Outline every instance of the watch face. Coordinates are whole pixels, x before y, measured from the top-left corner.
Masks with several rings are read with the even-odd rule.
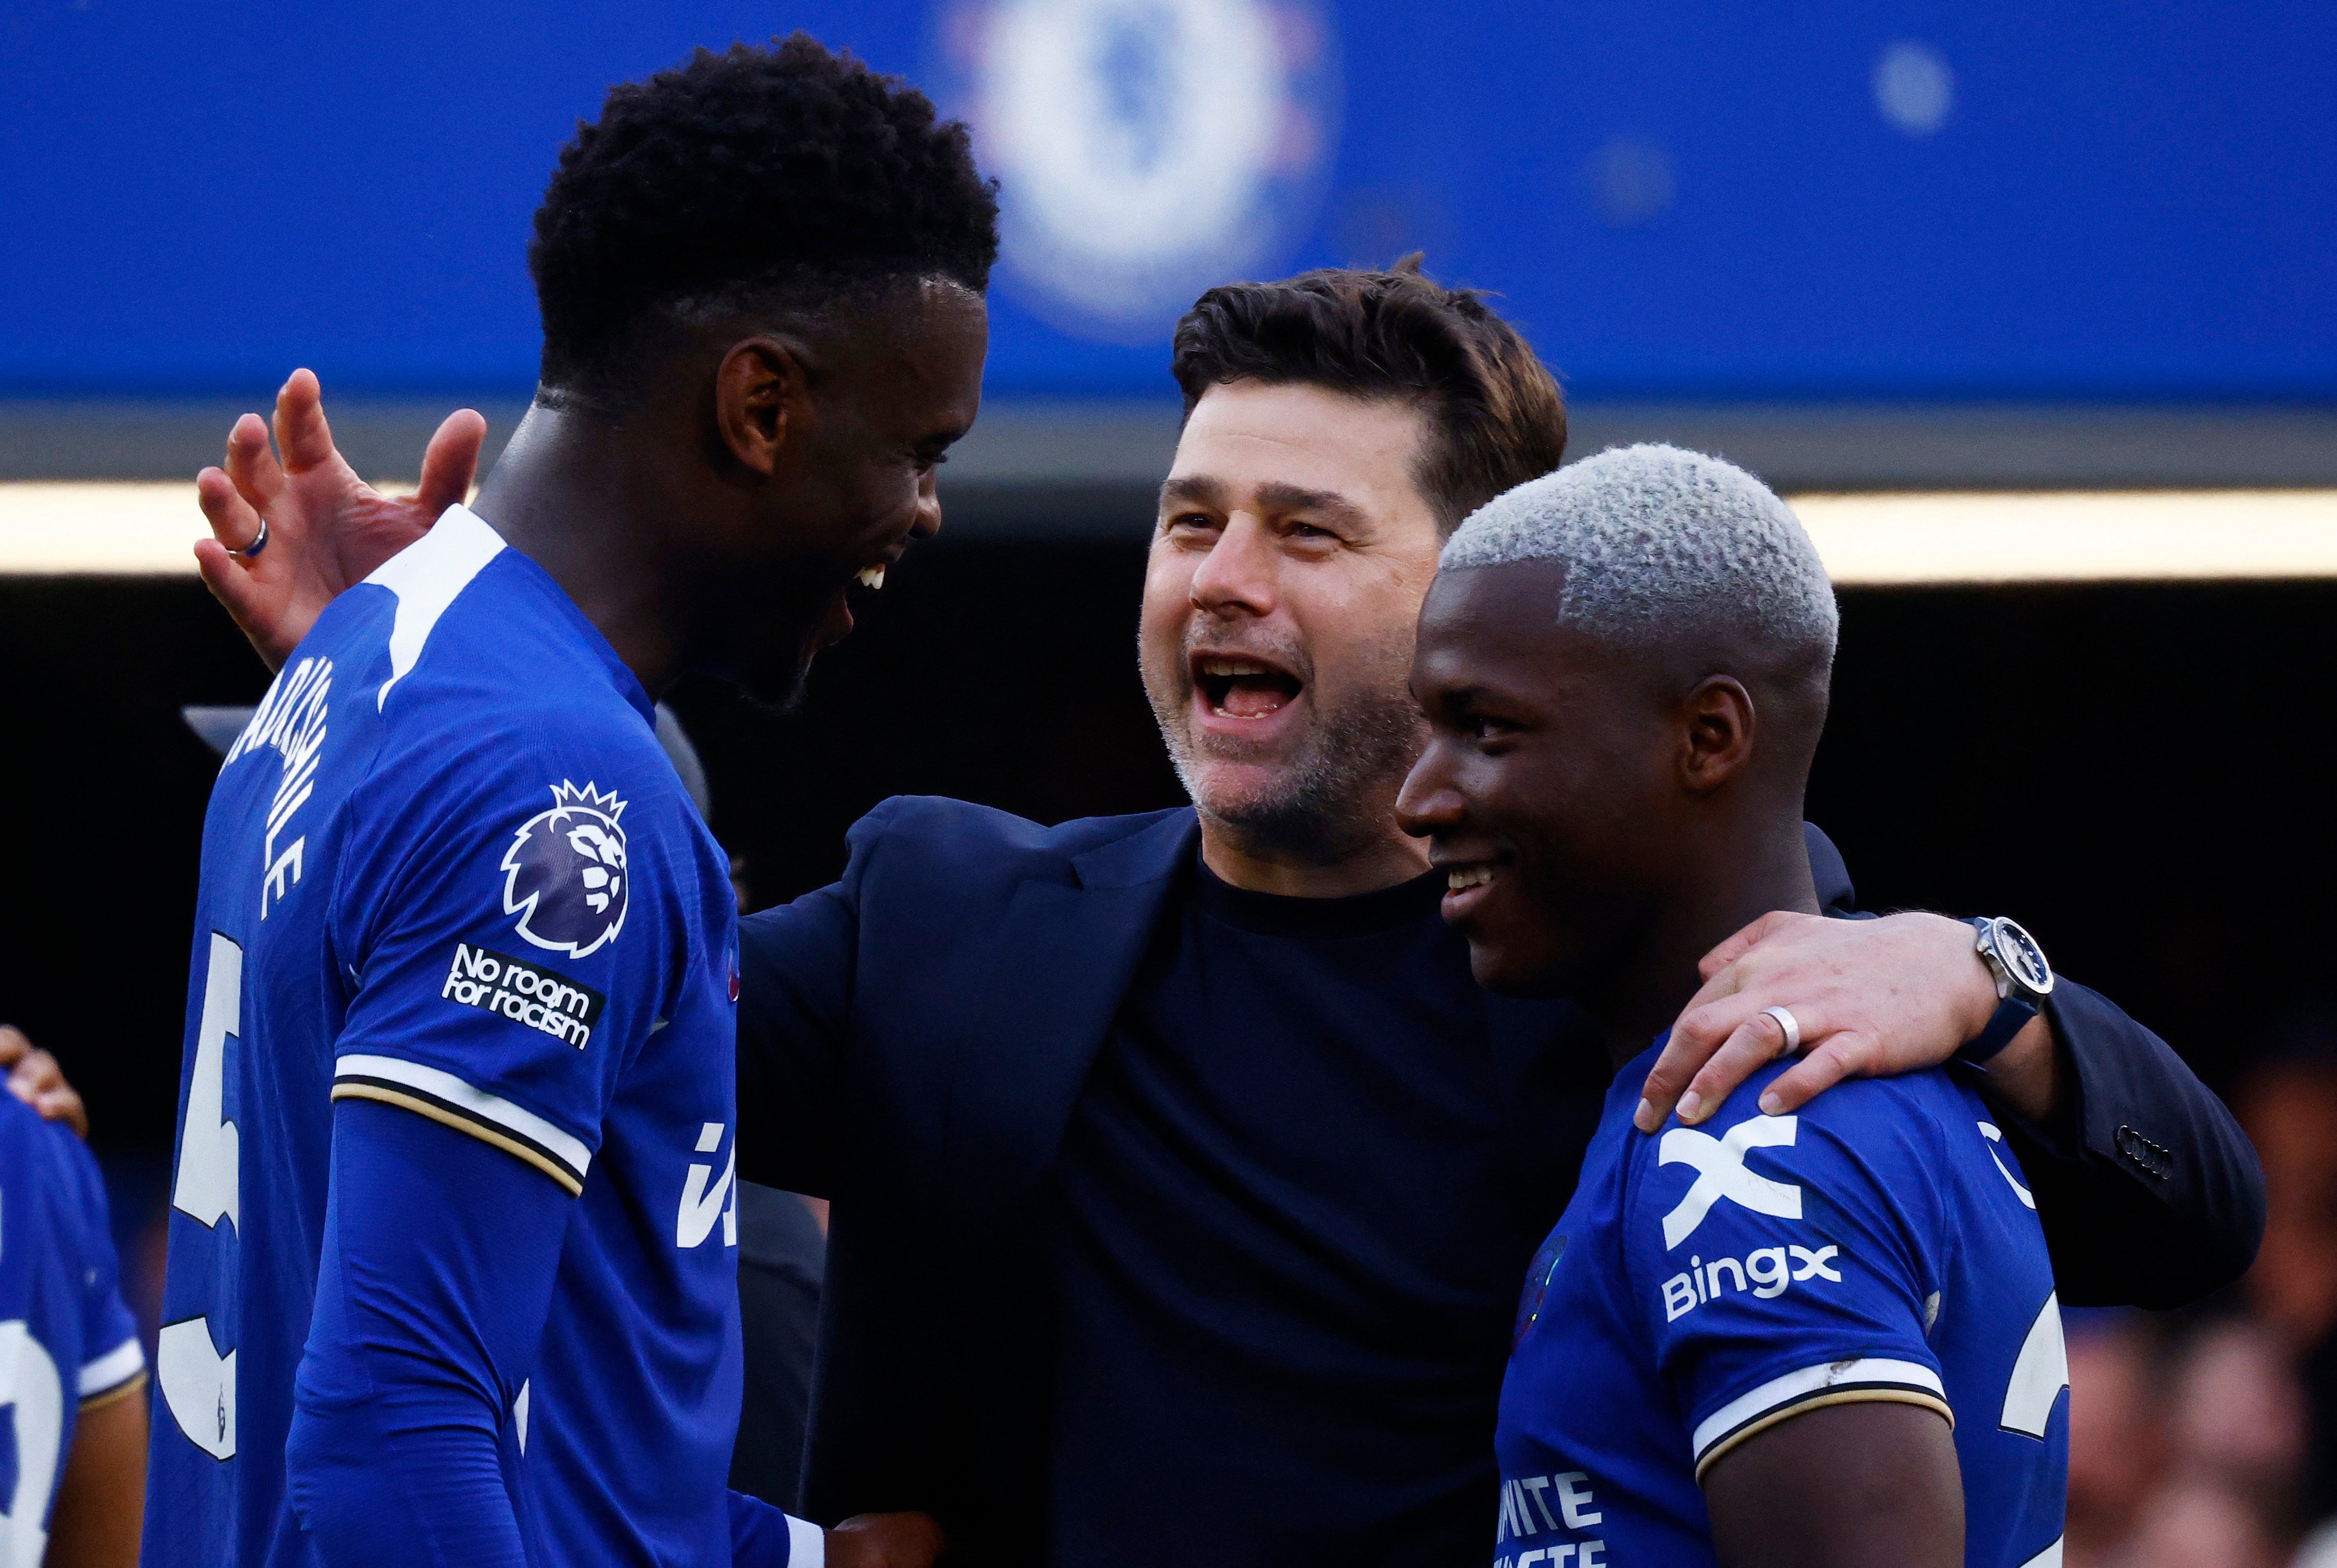
[[[2016,980],[2027,989],[2040,993],[2049,992],[2053,983],[2052,972],[2039,947],[2026,930],[2009,920],[2000,920],[1996,926],[1996,951],[2000,959]]]

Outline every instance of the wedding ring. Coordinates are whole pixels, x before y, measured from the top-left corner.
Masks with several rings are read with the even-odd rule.
[[[1783,1056],[1789,1057],[1798,1054],[1801,1045],[1801,1030],[1797,1020],[1793,1013],[1785,1006],[1772,1006],[1763,1010],[1777,1022],[1783,1032],[1784,1043]]]
[[[269,531],[268,520],[264,514],[260,516],[259,531],[249,545],[240,550],[231,552],[241,556],[247,560],[256,558],[269,542]]]

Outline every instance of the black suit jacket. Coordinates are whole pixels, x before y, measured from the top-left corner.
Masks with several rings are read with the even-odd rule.
[[[1041,826],[986,808],[941,798],[887,800],[852,829],[849,866],[840,882],[744,921],[738,1052],[741,1177],[834,1200],[806,1475],[805,1510],[825,1523],[872,1510],[922,1509],[942,1519],[957,1562],[1034,1562],[1043,1517],[1051,1281],[1045,1183],[1082,1083],[1164,911],[1193,863],[1198,825],[1190,809]],[[2211,1290],[2245,1269],[2262,1232],[2262,1180],[2252,1152],[2225,1111],[2162,1042],[2090,992],[2064,984],[2053,1017],[2082,1086],[2064,1135],[2010,1122],[2052,1245],[2063,1300],[2167,1304]],[[1509,1143],[1520,1192],[1560,1213],[1611,1074],[1599,1044],[1571,1005],[1488,998],[1497,1069],[1512,1086],[1557,1074],[1574,1126],[1517,1125]],[[1852,885],[1833,846],[1810,829],[1813,866],[1828,912],[1851,913]],[[1550,1105],[1551,1095],[1518,1092],[1504,1103]]]

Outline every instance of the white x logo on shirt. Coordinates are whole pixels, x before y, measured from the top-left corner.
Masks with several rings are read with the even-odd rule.
[[[1744,1156],[1749,1148],[1794,1145],[1797,1134],[1797,1116],[1755,1116],[1738,1124],[1719,1139],[1689,1128],[1674,1128],[1664,1135],[1659,1146],[1659,1164],[1687,1164],[1698,1172],[1696,1182],[1662,1222],[1667,1251],[1694,1232],[1716,1202],[1724,1197],[1761,1213],[1798,1220],[1802,1213],[1800,1186],[1769,1180],[1745,1168]]]

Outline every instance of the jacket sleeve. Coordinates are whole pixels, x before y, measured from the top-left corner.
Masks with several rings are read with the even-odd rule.
[[[2053,1260],[2058,1297],[2066,1306],[2127,1304],[2161,1310],[2190,1302],[2236,1280],[2252,1264],[2266,1222],[2264,1178],[2255,1153],[2230,1113],[2164,1041],[2097,993],[2063,979],[2048,1001],[2048,1014],[2069,1071],[2068,1099],[2049,1127],[1998,1110],[2030,1182]]]
[[[740,983],[737,1050],[739,1174],[743,1179],[813,1196],[830,1195],[836,1154],[835,1140],[845,1055],[851,1031],[860,921],[859,900],[864,873],[889,821],[891,802],[864,815],[850,832],[851,853],[844,877],[838,882],[740,921]]]
[[[2131,1305],[2157,1309],[2185,1304],[2234,1281],[2251,1266],[2265,1226],[2264,1176],[2254,1149],[2225,1106],[2160,1038],[2095,991],[2063,979],[2058,982],[2046,1008],[2070,1076],[2068,1100],[2049,1127],[2031,1124],[2000,1105],[1995,1109],[2029,1178],[2054,1263],[2058,1297],[2067,1305]],[[1815,824],[1804,823],[1820,905],[1835,918],[1863,919],[1843,857]]]

